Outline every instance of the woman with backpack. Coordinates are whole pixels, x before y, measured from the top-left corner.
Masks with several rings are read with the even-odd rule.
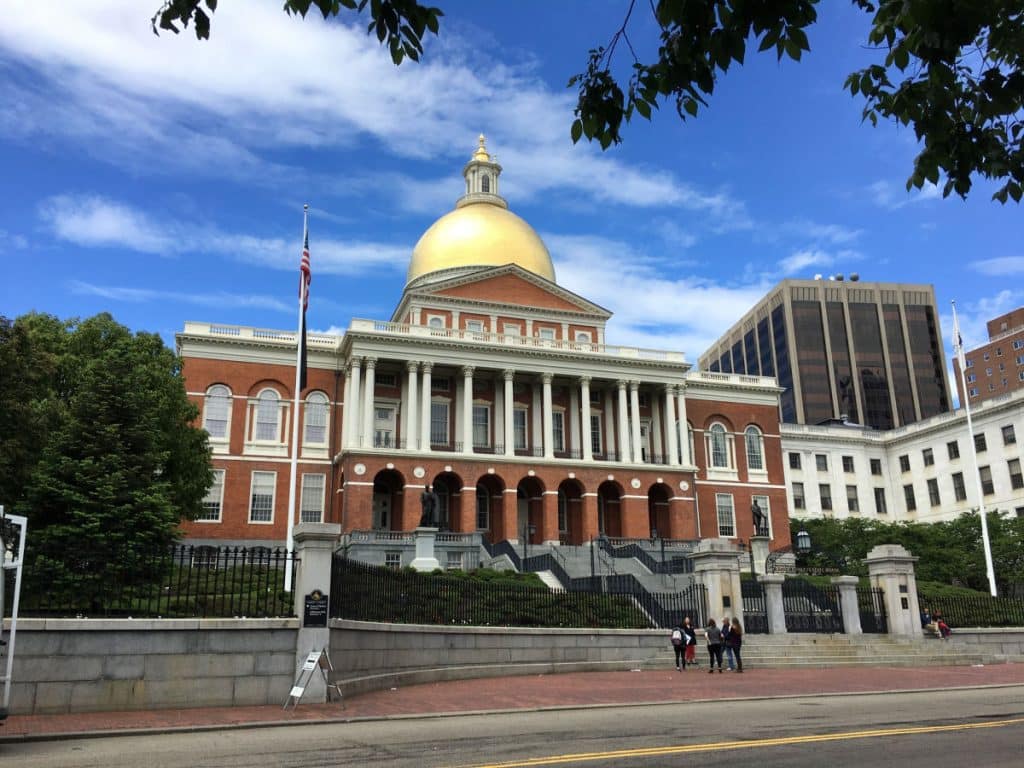
[[[685,671],[685,657],[684,659],[686,637],[683,626],[683,622],[681,620],[680,623],[673,627],[671,633],[671,642],[675,655],[675,662],[677,671]]]

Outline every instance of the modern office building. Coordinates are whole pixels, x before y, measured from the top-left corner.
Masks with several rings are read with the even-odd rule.
[[[499,196],[500,167],[481,141],[464,170],[466,195],[426,231],[412,251],[406,283],[390,320],[352,319],[345,334],[308,336],[308,385],[293,408],[296,333],[189,321],[176,339],[189,395],[197,404],[212,445],[215,479],[200,519],[183,524],[192,543],[277,544],[286,538],[290,458],[298,450],[298,521],[340,523],[344,532],[369,532],[378,539],[416,529],[421,523],[421,495],[429,484],[438,498],[434,523],[449,537],[460,535],[541,545],[584,544],[599,536],[641,539],[749,538],[753,534],[752,504],[768,513],[773,547],[790,543],[779,433],[779,387],[771,377],[693,371],[681,352],[615,346],[604,338],[609,311],[557,285],[552,259],[540,236]],[[297,446],[290,437],[296,418],[301,427]]]
[[[974,349],[965,351],[966,373],[966,383],[971,405],[1024,388],[1024,306],[988,321],[987,326],[989,341]],[[954,358],[954,367],[957,389],[961,403],[965,402],[959,360]]]
[[[781,416],[783,423],[812,424],[846,421],[883,430],[906,425],[949,411],[950,404],[942,341],[933,288],[929,285],[860,282],[855,274],[847,281],[838,276],[829,279],[783,280],[699,358],[700,370],[776,377],[782,389]]]

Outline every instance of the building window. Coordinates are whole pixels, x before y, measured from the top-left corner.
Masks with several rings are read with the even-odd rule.
[[[951,460],[959,459],[960,455],[958,441],[954,440],[947,443],[947,448],[948,458]]]
[[[709,451],[711,459],[711,466],[714,468],[731,468],[731,463],[729,453],[729,440],[725,429],[723,425],[719,423],[715,423],[710,428],[708,433]]]
[[[801,469],[801,457],[800,453],[796,452],[789,452],[788,456],[789,458],[789,465],[791,469]]]
[[[769,539],[772,537],[772,532],[770,508],[770,498],[766,495],[752,495],[752,504],[755,503],[759,506],[765,516],[767,523]]]
[[[940,505],[940,496],[937,479],[932,478],[927,480],[927,484],[929,496],[929,502],[932,507],[936,507]]]
[[[1001,357],[1003,353],[1001,347],[997,347],[995,351],[995,353],[997,357]]]
[[[389,448],[395,446],[395,440],[396,408],[387,406],[375,406],[374,411],[374,447],[381,448]]]
[[[983,466],[979,468],[979,475],[981,480],[982,492],[985,495],[990,495],[994,493],[994,489],[991,472],[991,468],[988,466]]]
[[[560,489],[557,493],[557,509],[558,525],[560,533],[564,533],[568,531],[568,510],[567,506],[568,500],[564,491]]]
[[[986,351],[986,352],[983,353],[983,360],[987,362],[990,358],[990,353]]]
[[[502,328],[503,334],[507,336],[512,336],[519,337],[522,333],[522,326],[518,324],[508,323],[503,323]]]
[[[387,550],[385,553],[385,567],[396,569],[401,569],[401,551]]]
[[[881,460],[873,457],[870,461],[870,470],[872,475],[877,476],[881,476],[882,472]]]
[[[574,334],[574,338],[576,342],[586,343],[590,343],[592,340],[591,332],[587,331],[583,331],[577,330]]]
[[[992,368],[990,367],[986,367],[986,376],[989,376],[989,378],[992,374]]]
[[[966,382],[969,383],[975,383],[976,381],[976,375],[972,373],[966,376]]]
[[[1014,426],[1012,424],[1001,427],[1004,445],[1016,444],[1015,431]]]
[[[490,413],[490,408],[486,405],[472,405],[472,421],[473,447],[478,448],[485,448],[490,446],[490,425],[489,421]]]
[[[431,444],[434,445],[447,447],[449,443],[449,404],[446,402],[431,402],[430,435]]]
[[[591,428],[590,432],[591,446],[592,453],[596,455],[602,454],[602,442],[601,419],[600,414],[591,414],[590,419]]]
[[[432,315],[428,317],[427,324],[429,328],[436,329],[445,329],[445,317],[436,315]]]
[[[952,474],[952,479],[955,499],[958,501],[962,501],[966,500],[966,492],[964,480],[962,472],[957,472]]]
[[[223,500],[224,482],[226,470],[216,468],[213,472],[213,483],[207,492],[202,502],[202,510],[196,520],[200,522],[220,522]]]
[[[1024,488],[1024,476],[1022,476],[1021,467],[1021,463],[1019,459],[1013,459],[1008,461],[1008,467],[1012,489],[1019,490]]]
[[[483,193],[490,193],[490,176],[487,174],[483,174],[481,181],[481,188]]]
[[[490,526],[489,518],[490,504],[490,497],[485,487],[479,484],[476,488],[476,526],[477,530],[487,530]]]
[[[831,510],[833,509],[830,484],[819,484],[819,492],[822,510]]]
[[[483,321],[479,320],[466,320],[466,331],[474,333],[482,333],[484,330],[484,326]]]
[[[908,455],[901,455],[898,459],[901,472],[905,473],[910,471],[910,463]]]
[[[324,497],[326,474],[302,474],[302,481],[300,503],[300,522],[307,523],[323,523]]]
[[[719,537],[731,537],[735,536],[735,519],[733,497],[731,494],[724,494],[720,493],[716,495],[716,505]]]
[[[514,408],[513,414],[514,449],[518,450],[527,450],[527,410],[524,408]]]
[[[852,513],[859,512],[859,502],[857,489],[857,485],[847,485],[846,487],[847,505],[848,511]]]
[[[876,513],[882,515],[887,514],[887,506],[885,496],[885,488],[875,488],[874,491],[875,509]]]
[[[1012,349],[1017,350],[1024,349],[1024,340],[1014,340],[1012,343]]]
[[[328,398],[323,392],[313,392],[306,397],[304,441],[306,444],[323,445],[327,442]]]
[[[934,460],[933,449],[927,448],[922,450],[922,454],[923,462],[926,467],[934,465]]]
[[[908,511],[916,511],[916,502],[914,489],[912,484],[903,485],[903,489],[905,498],[906,507]]]
[[[380,387],[395,388],[398,386],[397,378],[397,374],[377,371],[375,377],[375,385]]]
[[[252,474],[249,519],[249,523],[269,523],[273,521],[274,502],[276,483],[276,472],[268,472],[254,471]]]
[[[971,397],[977,397],[979,393],[978,389],[976,388],[970,388],[968,392],[970,398]]]
[[[258,397],[256,407],[256,426],[255,439],[259,441],[265,441],[280,442],[280,432],[279,428],[280,416],[280,401],[278,392],[268,389],[261,392]]]
[[[828,458],[826,454],[815,454],[816,467],[818,471],[828,471]]]
[[[204,428],[209,434],[211,441],[227,440],[232,400],[231,391],[224,385],[215,385],[207,391],[204,410]]]
[[[555,340],[555,328],[542,328],[544,327],[538,329],[538,333],[537,334],[540,339],[547,340]]]
[[[987,449],[987,445],[986,438],[984,433],[980,433],[974,435],[975,448],[977,452],[985,452]]]
[[[761,432],[756,426],[748,426],[745,431],[745,442],[748,471],[764,471],[763,446],[763,437]]]
[[[564,422],[565,415],[563,411],[552,411],[552,425],[553,451],[558,452],[564,452],[566,448]]]
[[[806,505],[805,501],[804,484],[799,482],[794,482],[792,485],[793,503],[794,509],[805,509]]]
[[[855,467],[854,460],[853,456],[847,456],[843,455],[842,458],[842,465],[844,473],[855,473]]]

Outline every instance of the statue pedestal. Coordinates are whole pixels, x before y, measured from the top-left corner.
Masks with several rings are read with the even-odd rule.
[[[765,536],[756,535],[751,537],[751,549],[753,557],[754,574],[762,576],[765,572],[766,560],[769,554],[769,537]]]
[[[410,566],[417,571],[432,571],[440,568],[441,566],[435,555],[435,544],[438,527],[421,527],[416,528],[414,533],[416,548],[416,555]]]

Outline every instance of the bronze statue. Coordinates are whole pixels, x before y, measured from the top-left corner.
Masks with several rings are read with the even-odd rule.
[[[433,490],[431,485],[427,485],[421,495],[421,507],[422,511],[421,518],[419,525],[422,527],[434,527],[437,525],[436,521],[439,508],[439,498]]]
[[[752,503],[751,511],[755,530],[755,535],[764,536],[768,536],[768,522],[767,517],[759,505],[756,499]]]

